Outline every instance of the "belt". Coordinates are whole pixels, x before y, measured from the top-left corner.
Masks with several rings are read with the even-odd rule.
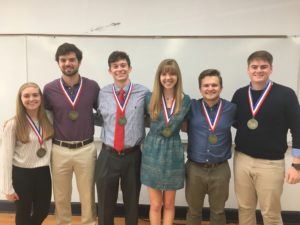
[[[93,142],[93,138],[89,138],[91,139],[86,139],[86,140],[74,143],[71,143],[58,140],[54,139],[53,138],[52,143],[60,146],[65,147],[72,149],[80,148],[81,147],[85,145],[89,144]]]
[[[228,161],[226,160],[221,162],[213,163],[202,163],[196,162],[190,159],[189,160],[194,163],[198,166],[204,168],[214,168],[226,162]]]
[[[128,148],[123,149],[120,151],[119,151],[114,148],[103,143],[102,146],[102,150],[105,150],[115,154],[123,156],[132,152],[136,150],[140,150],[140,145],[138,145]]]

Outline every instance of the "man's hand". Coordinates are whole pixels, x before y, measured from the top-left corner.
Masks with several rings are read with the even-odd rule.
[[[286,180],[287,183],[291,184],[295,184],[300,183],[300,171],[295,169],[294,167],[290,167],[287,173]]]

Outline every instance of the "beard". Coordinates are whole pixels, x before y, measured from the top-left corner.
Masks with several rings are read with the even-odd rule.
[[[78,72],[78,68],[76,69],[67,71],[65,70],[61,70],[64,75],[70,77],[71,77],[77,74]]]

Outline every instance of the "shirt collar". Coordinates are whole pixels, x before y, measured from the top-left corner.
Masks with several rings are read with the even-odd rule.
[[[131,83],[130,83],[123,88],[123,89],[126,94],[129,89]],[[115,90],[117,94],[118,94],[121,88],[116,85],[114,85]]]
[[[214,105],[211,107],[204,101],[204,99],[201,100],[203,101],[206,108],[209,109],[215,110],[218,109],[220,102],[221,98],[219,98],[218,102]]]
[[[69,85],[65,82],[63,78],[61,79],[63,84],[63,85],[65,88],[69,88],[71,86]],[[79,79],[78,83],[74,84],[73,88],[74,87],[78,87],[80,84],[82,78],[80,76]]]

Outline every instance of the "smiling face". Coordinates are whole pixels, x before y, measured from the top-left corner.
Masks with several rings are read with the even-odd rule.
[[[201,84],[199,89],[201,94],[202,94],[204,101],[210,105],[213,105],[218,102],[222,89],[219,78],[216,76],[206,76],[201,80]]]
[[[79,69],[80,63],[77,58],[75,53],[74,52],[70,52],[64,55],[59,56],[58,61],[59,68],[60,68],[63,74],[64,75],[70,77],[71,77],[77,74]]]
[[[30,113],[35,112],[37,113],[41,104],[41,97],[39,89],[37,87],[29,86],[30,87],[26,87],[21,93],[21,101],[27,113],[32,114]]]
[[[129,82],[129,75],[131,71],[131,68],[125,58],[111,63],[109,68],[109,72],[112,76],[114,80],[114,81],[117,85],[122,87],[123,86],[128,84]]]
[[[272,66],[267,61],[260,59],[254,59],[249,63],[247,72],[251,81],[252,86],[259,88],[259,89],[264,88],[272,72]]]
[[[175,86],[177,83],[177,79],[178,79],[176,74],[171,73],[167,72],[168,73],[164,73],[160,74],[160,82],[163,88],[167,90],[171,90],[175,88]]]

